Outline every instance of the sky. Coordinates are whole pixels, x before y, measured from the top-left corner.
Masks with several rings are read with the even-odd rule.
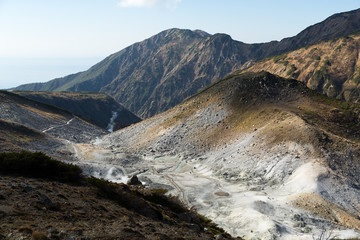
[[[267,42],[293,36],[309,26],[319,22],[336,13],[348,11],[360,8],[360,0],[241,0],[0,0],[0,89],[15,87],[21,84],[32,82],[42,82],[77,72],[86,70],[107,56],[120,50],[136,42],[141,41],[169,28],[178,28],[195,30],[200,29],[211,34],[220,33],[227,33],[235,40],[250,43]]]

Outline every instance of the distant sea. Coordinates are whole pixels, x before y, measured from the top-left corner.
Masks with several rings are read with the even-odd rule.
[[[45,82],[50,80],[86,70],[106,57],[93,57],[91,58],[0,58],[0,89],[7,89],[21,85],[26,83]]]

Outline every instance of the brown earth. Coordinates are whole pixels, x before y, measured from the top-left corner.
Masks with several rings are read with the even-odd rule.
[[[106,198],[99,194],[96,188],[84,184],[72,185],[62,183],[23,177],[0,176],[0,239],[31,239],[35,239],[42,234],[50,239],[215,239],[217,235],[205,229],[206,223],[194,213],[188,212],[176,213],[168,207],[144,199],[140,193],[146,191],[124,185],[118,185],[122,192],[130,194],[135,193],[138,197],[129,206],[141,205],[143,209],[129,209],[120,205],[113,201]],[[228,234],[222,234],[223,239],[232,239]],[[150,212],[151,208],[156,212]]]

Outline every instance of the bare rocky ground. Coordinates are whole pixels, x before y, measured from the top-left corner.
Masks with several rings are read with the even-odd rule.
[[[195,223],[194,216],[187,212],[177,214],[164,206],[158,205],[142,200],[143,207],[140,212],[121,206],[115,202],[107,199],[98,194],[95,188],[87,185],[71,185],[52,181],[21,177],[0,176],[0,239],[18,240],[23,239],[148,239],[233,239],[225,234],[214,234]],[[122,185],[125,192],[138,190]],[[152,214],[151,209],[157,210],[156,214]],[[139,204],[135,200],[132,205]]]
[[[329,100],[307,89],[299,83],[280,79],[271,75],[262,73],[255,75],[242,76],[235,75],[208,89],[175,108],[167,112],[99,139],[91,144],[77,144],[77,159],[87,173],[97,175],[116,181],[124,181],[128,175],[137,174],[145,185],[167,188],[170,194],[176,195],[190,208],[194,208],[217,223],[232,235],[250,239],[311,239],[318,237],[324,231],[331,232],[334,237],[345,239],[359,236],[360,199],[358,170],[359,160],[359,136],[355,118],[348,120],[342,117],[345,113],[340,102]]]
[[[49,114],[40,114],[40,119],[59,118],[58,122],[45,125],[31,134],[49,136],[62,144],[52,146],[63,158],[82,167],[85,173],[117,182],[126,182],[129,176],[137,175],[145,186],[168,189],[168,194],[176,195],[189,208],[194,209],[213,220],[233,236],[239,236],[245,239],[313,239],[321,235],[324,231],[342,239],[359,237],[360,151],[359,108],[355,105],[347,104],[318,95],[296,81],[284,80],[266,73],[239,75],[235,74],[212,86],[173,109],[137,124],[105,136],[91,128],[87,129],[78,118]],[[3,184],[9,190],[1,201],[5,201],[2,215],[14,225],[2,225],[3,229],[13,229],[2,236],[14,238],[31,236],[19,232],[24,224],[25,232],[38,231],[49,234],[45,223],[55,224],[56,231],[74,234],[60,218],[78,210],[75,203],[82,197],[93,199],[89,189],[79,190],[54,183],[43,182],[44,187],[31,193],[16,187],[29,185],[32,180],[2,178]],[[108,234],[123,228],[102,218],[101,214],[112,219],[99,208],[100,212],[85,215],[84,225],[95,226],[96,216],[107,224],[96,228],[96,234],[86,233],[91,238],[107,238],[98,232],[105,228]],[[53,203],[59,202],[63,212],[59,215],[52,210],[35,208],[43,194]],[[56,195],[59,191],[51,190],[54,184],[56,189],[64,189],[70,193],[65,197],[75,202],[70,208]],[[12,211],[20,205],[33,216],[42,216],[35,218]],[[141,223],[133,231],[137,232],[143,229],[142,236],[152,236]],[[6,117],[6,109],[13,106],[4,104],[0,112]],[[16,221],[24,216],[29,217],[29,222]],[[207,238],[207,236],[193,236],[189,239]],[[7,196],[13,189],[13,200]],[[59,217],[45,221],[50,215]],[[74,218],[81,219],[81,213]],[[36,108],[30,108],[32,112],[36,112]],[[19,124],[25,124],[24,118]],[[76,237],[81,239],[80,232]]]
[[[170,203],[161,196],[153,195],[152,189],[128,186],[122,183],[112,187],[118,189],[115,196],[112,190],[104,195],[101,190],[86,182],[69,184],[46,180],[30,178],[19,175],[11,176],[0,174],[0,239],[105,239],[233,239],[230,235],[226,234],[207,219],[194,212]],[[81,146],[89,145],[90,141],[105,135],[104,131],[65,111],[46,105],[28,100],[7,92],[0,92],[0,146],[1,152],[18,152],[23,150],[40,151],[60,160],[74,163],[75,156],[79,158]],[[98,165],[86,164],[82,167],[87,170],[91,167],[93,175],[102,176],[106,172],[108,176],[113,176],[117,177],[120,172],[114,168],[111,172],[101,160]],[[98,160],[103,159],[102,152],[98,152]]]

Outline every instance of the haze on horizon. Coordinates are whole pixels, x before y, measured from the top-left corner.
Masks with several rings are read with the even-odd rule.
[[[0,88],[8,88],[31,82],[41,82],[85,70],[107,56],[132,44],[143,40],[168,28],[200,29],[211,34],[218,33],[226,33],[236,40],[248,43],[265,42],[281,39],[295,35],[307,27],[323,20],[336,13],[358,9],[360,5],[357,0],[329,1],[322,0],[316,1],[294,1],[278,0],[274,1],[258,0],[228,0],[224,1],[216,0],[200,0],[196,1],[182,0],[101,0],[88,1],[82,0],[73,1],[69,0],[57,1],[35,0],[0,0],[0,28],[2,36],[0,40]]]

